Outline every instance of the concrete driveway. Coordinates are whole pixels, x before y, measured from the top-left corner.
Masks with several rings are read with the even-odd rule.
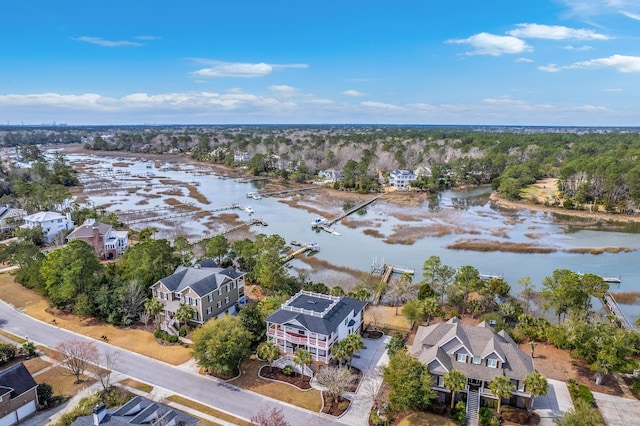
[[[553,426],[554,424],[553,419],[573,408],[572,400],[565,382],[551,379],[547,379],[549,384],[548,392],[546,396],[536,398],[534,402],[534,410],[540,418],[539,426]]]
[[[640,401],[616,396],[593,392],[593,395],[596,401],[598,407],[603,416],[607,426],[624,426],[634,424],[638,424],[640,421]]]

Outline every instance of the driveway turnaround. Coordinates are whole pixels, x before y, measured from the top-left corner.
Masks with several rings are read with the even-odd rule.
[[[319,414],[274,399],[251,392],[212,378],[190,373],[182,369],[94,339],[39,321],[20,312],[4,302],[0,300],[0,328],[19,336],[28,338],[35,343],[53,347],[63,341],[74,338],[94,342],[100,351],[108,349],[118,354],[118,365],[114,370],[127,376],[153,385],[162,387],[174,393],[212,407],[218,410],[247,421],[263,406],[276,407],[281,408],[288,421],[295,425],[336,425],[341,423]]]
[[[640,401],[616,396],[593,392],[593,395],[596,401],[597,406],[602,414],[607,426],[625,426],[640,423]]]

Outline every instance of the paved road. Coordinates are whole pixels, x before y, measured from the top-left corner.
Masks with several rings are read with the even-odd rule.
[[[287,419],[291,424],[302,425],[337,425],[342,423],[319,414],[293,406],[271,398],[266,397],[208,377],[193,374],[177,367],[104,343],[34,319],[20,312],[4,302],[0,300],[0,328],[17,335],[46,346],[53,347],[62,341],[74,338],[93,341],[101,351],[109,349],[118,354],[118,366],[115,370],[129,377],[161,387],[188,398],[213,407],[242,419],[249,420],[263,405],[276,406],[282,409]]]
[[[616,396],[593,392],[597,405],[603,416],[607,426],[624,426],[633,424],[637,424],[640,420],[640,401]]]

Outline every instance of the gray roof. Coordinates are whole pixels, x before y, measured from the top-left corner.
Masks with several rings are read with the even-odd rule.
[[[290,299],[279,309],[268,317],[266,321],[271,323],[284,324],[295,321],[311,332],[328,335],[337,330],[339,325],[348,317],[351,312],[357,313],[364,309],[366,302],[361,301],[344,296],[340,297],[331,297],[324,295],[307,292],[299,292]]]
[[[188,288],[195,292],[198,296],[202,297],[216,290],[229,281],[245,275],[243,272],[239,272],[232,268],[221,268],[210,259],[206,259],[195,266],[191,267],[179,266],[173,274],[159,280],[170,292],[180,292]]]
[[[489,381],[496,376],[503,375],[513,379],[523,380],[525,376],[534,371],[532,358],[520,350],[517,345],[504,330],[496,334],[493,329],[484,322],[474,326],[462,324],[456,317],[446,322],[426,327],[419,327],[410,352],[422,362],[427,364],[437,359],[449,370],[453,368],[462,372],[468,377]],[[455,354],[463,346],[474,356],[483,358],[492,353],[504,360],[500,368],[492,368],[485,365],[460,362],[456,361]],[[454,338],[457,338],[460,344],[453,345],[447,352],[442,348]]]
[[[97,222],[86,222],[77,228],[67,236],[67,240],[72,240],[78,238],[88,238],[93,237],[93,228],[97,226],[99,234],[105,236],[113,227],[110,225]]]
[[[169,420],[175,419],[175,426],[192,426],[199,423],[199,419],[143,397],[136,396],[124,405],[116,409],[96,408],[97,411],[106,410],[104,417],[100,422],[100,425],[120,426],[133,425],[153,425],[155,420],[159,424],[168,424]],[[72,426],[94,426],[93,416],[78,417]]]
[[[23,363],[18,363],[0,372],[0,388],[7,390],[11,390],[11,398],[14,398],[32,389],[37,386],[37,384]],[[0,393],[6,393],[5,391]]]

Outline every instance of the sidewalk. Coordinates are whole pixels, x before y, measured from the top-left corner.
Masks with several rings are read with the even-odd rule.
[[[537,397],[534,402],[534,410],[540,418],[539,426],[553,426],[555,418],[573,408],[573,404],[566,383],[561,381],[551,379],[547,379],[549,386],[547,395],[542,397]]]
[[[607,426],[624,426],[639,422],[640,417],[640,401],[616,396],[593,392],[593,395],[596,401],[598,407],[603,416]]]

